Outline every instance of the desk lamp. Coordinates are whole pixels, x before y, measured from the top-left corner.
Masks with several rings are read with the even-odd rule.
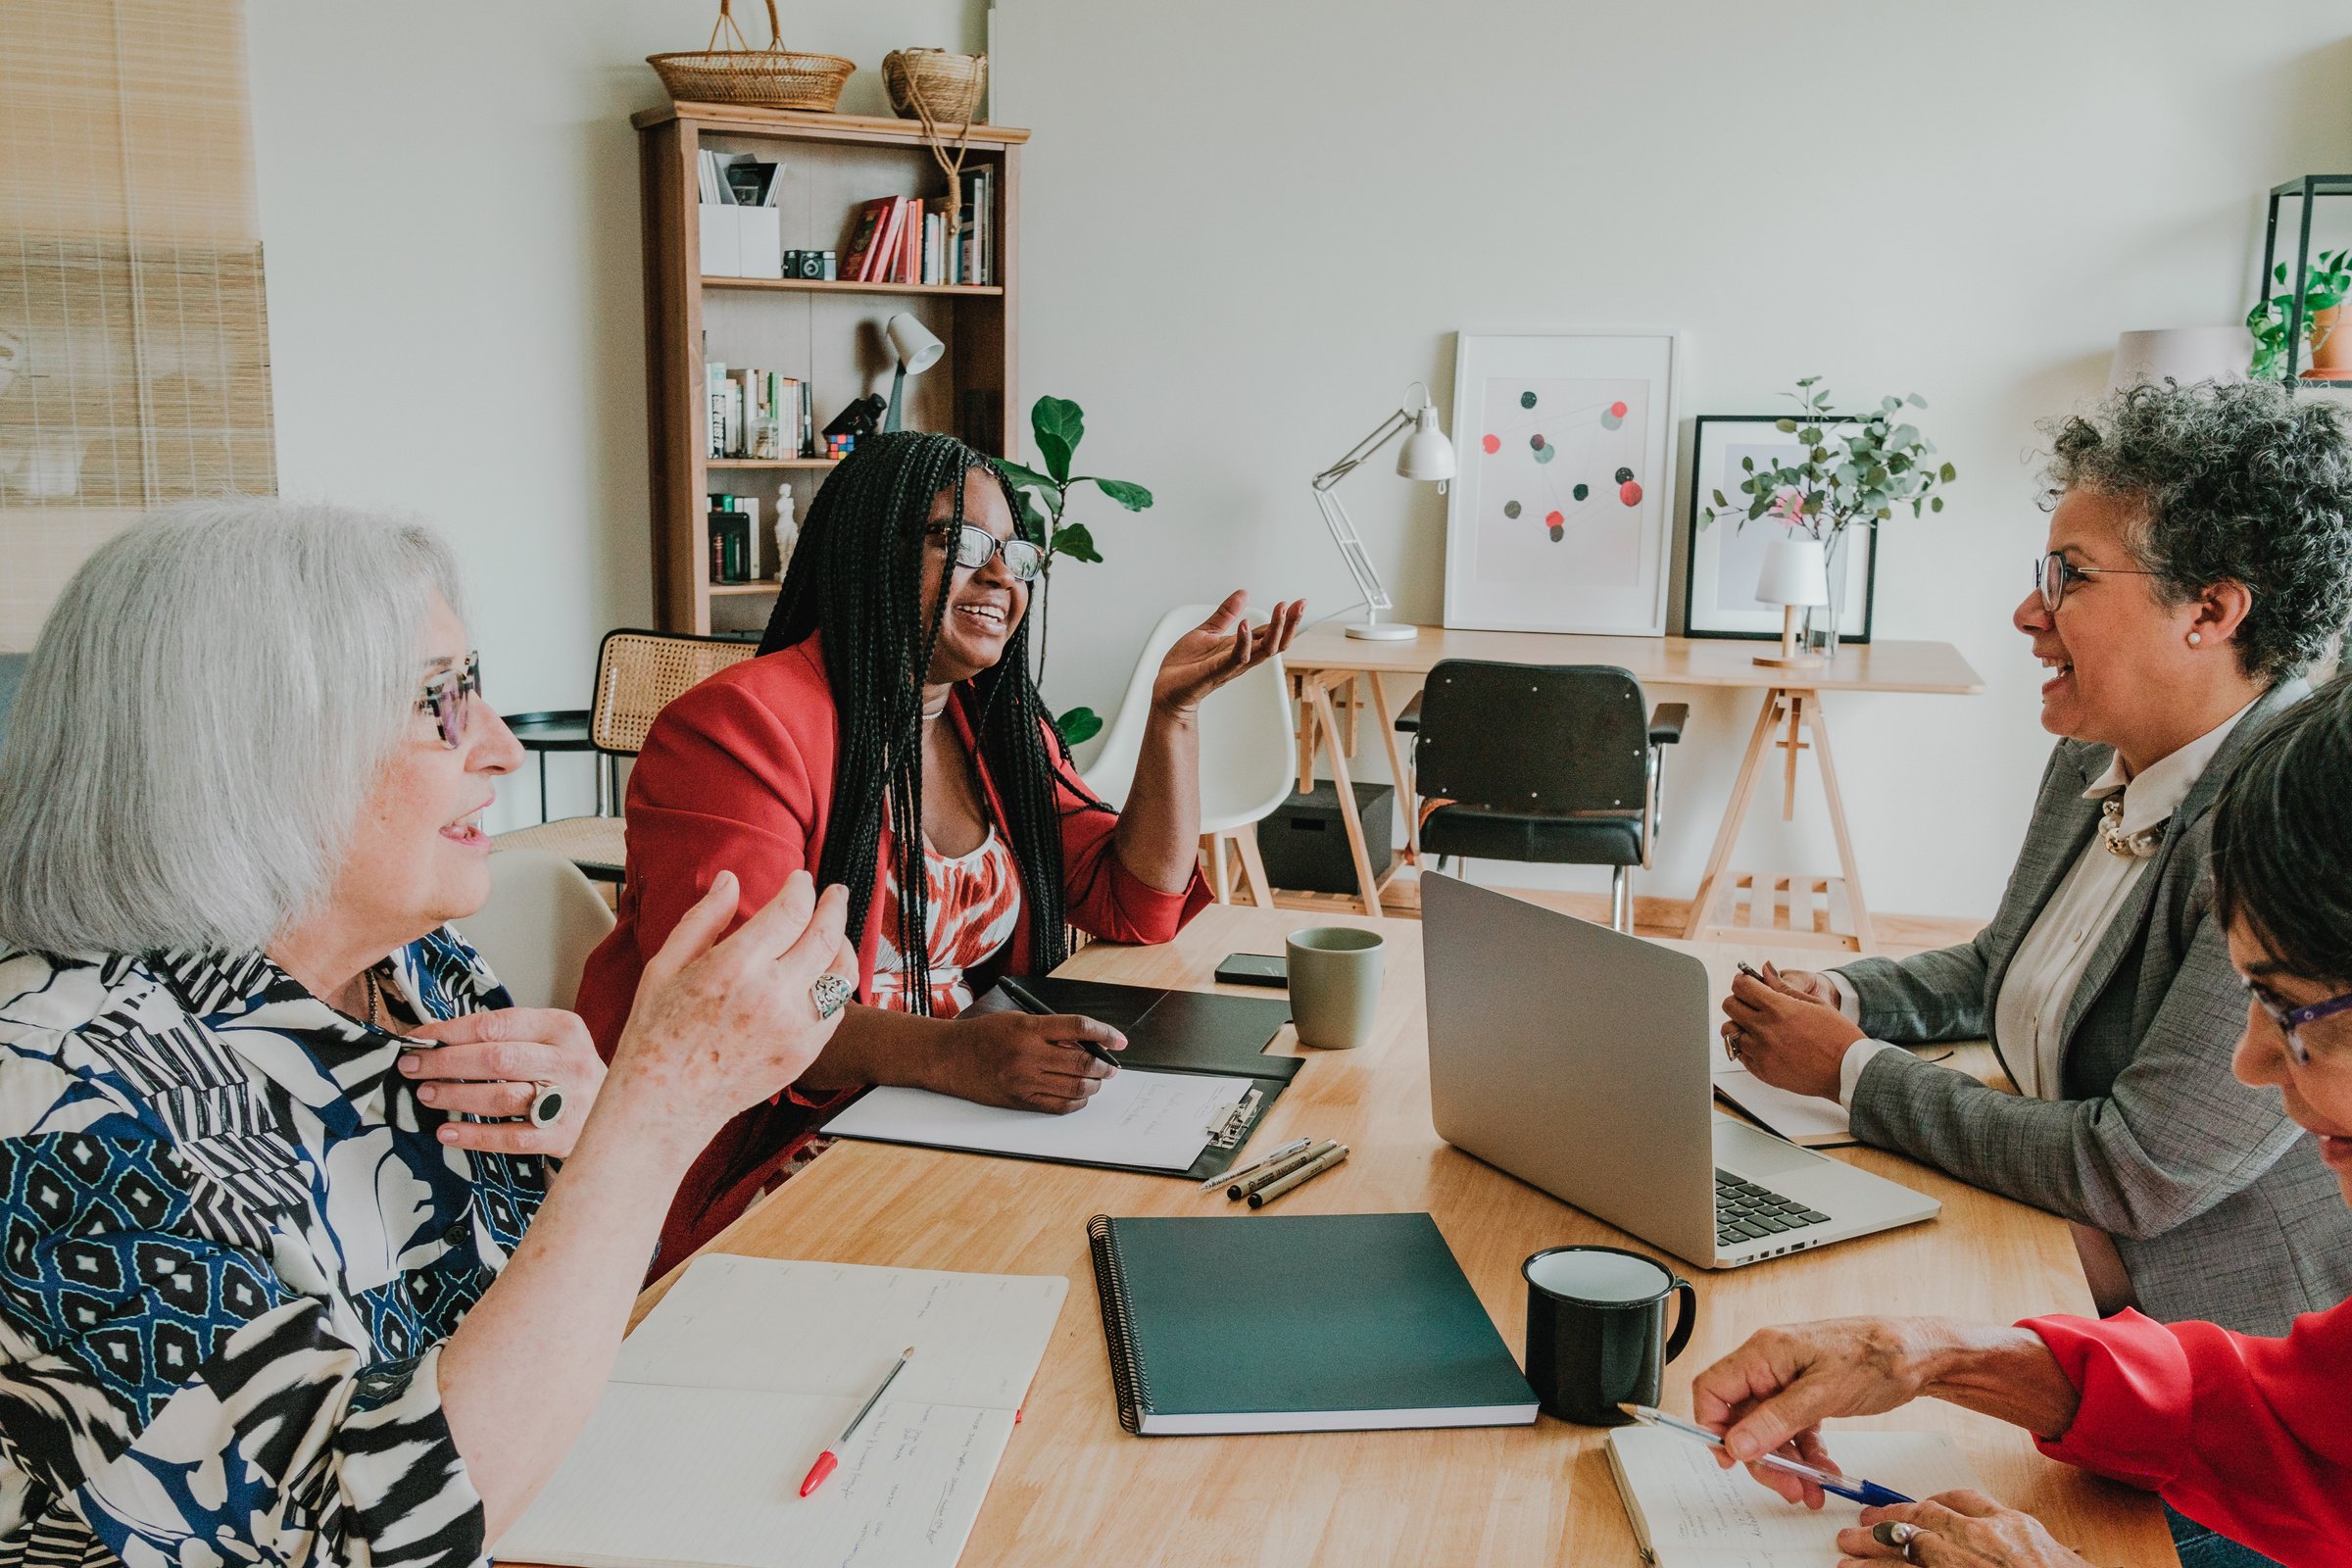
[[[886,432],[901,430],[906,379],[910,374],[919,374],[933,367],[945,354],[945,345],[910,314],[899,313],[891,316],[886,322],[885,334],[893,349],[896,360],[893,389],[882,428]]]
[[[1799,649],[1800,607],[1824,606],[1830,602],[1825,544],[1805,533],[1793,532],[1767,542],[1755,597],[1760,602],[1784,606],[1784,626],[1778,654],[1753,656],[1758,665],[1797,668],[1816,668],[1828,662],[1821,655]]]
[[[1348,637],[1371,640],[1410,640],[1418,635],[1414,625],[1379,622],[1379,612],[1393,608],[1393,601],[1369,560],[1362,543],[1335,491],[1337,484],[1401,431],[1410,430],[1399,453],[1396,472],[1410,480],[1437,481],[1441,495],[1457,470],[1453,448],[1437,423],[1438,416],[1424,383],[1415,381],[1407,388],[1420,387],[1422,396],[1416,413],[1400,407],[1337,463],[1316,475],[1311,484],[1319,508],[1367,608],[1366,621],[1346,628]]]

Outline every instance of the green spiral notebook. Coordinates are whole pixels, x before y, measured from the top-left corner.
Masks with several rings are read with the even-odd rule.
[[[1092,1218],[1089,1234],[1120,1422],[1128,1432],[1149,1436],[1532,1424],[1539,1409],[1533,1393],[1429,1213],[1201,1218]]]

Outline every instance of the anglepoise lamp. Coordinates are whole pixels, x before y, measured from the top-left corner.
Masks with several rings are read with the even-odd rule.
[[[885,326],[885,335],[891,345],[896,362],[892,392],[882,428],[886,432],[901,431],[906,376],[930,369],[945,354],[945,345],[910,314],[899,313],[889,317]]]
[[[1408,640],[1417,636],[1417,626],[1380,621],[1378,613],[1394,606],[1335,490],[1338,484],[1400,432],[1409,430],[1396,462],[1396,474],[1412,480],[1437,482],[1441,493],[1457,471],[1453,448],[1440,427],[1424,382],[1410,383],[1421,390],[1420,406],[1412,413],[1401,406],[1338,462],[1314,477],[1312,486],[1318,506],[1368,611],[1364,623],[1347,626],[1348,637],[1372,640]]]

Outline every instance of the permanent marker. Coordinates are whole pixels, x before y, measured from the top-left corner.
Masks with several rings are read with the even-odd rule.
[[[1247,1164],[1208,1179],[1200,1185],[1201,1191],[1211,1190],[1219,1186],[1238,1182],[1309,1148],[1314,1141],[1308,1138],[1298,1138],[1270,1151],[1263,1156]]]
[[[998,987],[1020,1010],[1035,1015],[1053,1015],[1055,1009],[1050,1007],[1011,978],[1005,976],[997,982]],[[1096,1043],[1083,1039],[1067,1042],[1078,1047],[1102,1063],[1115,1067],[1119,1065],[1116,1057]]]
[[[1862,1479],[1843,1476],[1769,1452],[1752,1461],[1761,1466],[1810,1480],[1825,1491],[1870,1506],[1883,1506],[1915,1501],[1909,1496]],[[1699,1426],[1645,1405],[1621,1401],[1618,1407],[1637,1421],[1670,1430],[1721,1449],[1723,1438]]]

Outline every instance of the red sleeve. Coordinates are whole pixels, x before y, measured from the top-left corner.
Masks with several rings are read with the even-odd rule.
[[[2352,1418],[2346,1415],[2345,1393],[2352,1388],[2352,1304],[2299,1317],[2283,1340],[2241,1336],[2203,1322],[2159,1324],[2130,1309],[2100,1322],[2057,1315],[2021,1324],[2041,1338],[2082,1398],[2076,1419],[2063,1438],[2038,1445],[2051,1457],[2158,1492],[2180,1512],[2267,1555],[2309,1568],[2352,1564]]]
[[[1134,875],[1118,858],[1114,841],[1119,815],[1095,798],[1080,781],[1057,738],[1049,727],[1044,739],[1056,773],[1056,802],[1060,816],[1063,851],[1066,914],[1070,923],[1102,939],[1150,946],[1167,942],[1213,899],[1197,865],[1184,891],[1171,893],[1153,887]]]

